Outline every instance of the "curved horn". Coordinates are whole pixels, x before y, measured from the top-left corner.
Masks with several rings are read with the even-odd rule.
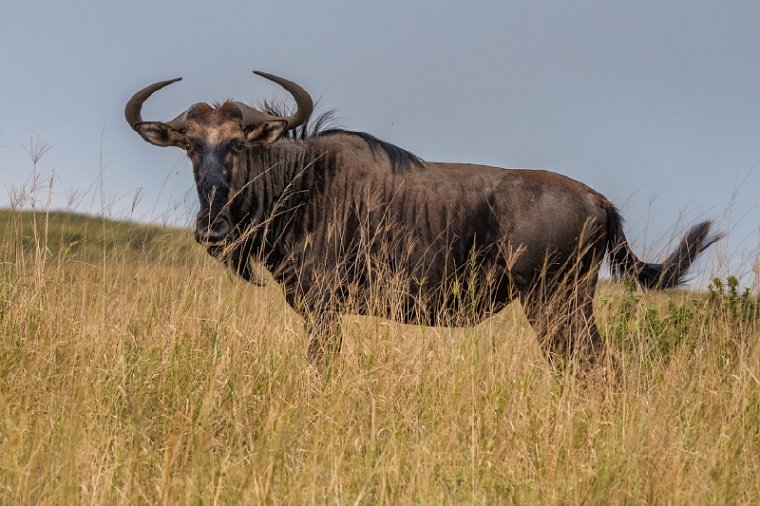
[[[269,73],[253,70],[254,73],[278,84],[291,94],[296,101],[297,107],[296,113],[283,119],[287,120],[288,124],[288,129],[292,129],[306,121],[313,111],[314,107],[313,101],[308,92],[299,85],[293,82],[278,76]]]
[[[313,111],[314,107],[313,101],[310,95],[299,85],[293,82],[278,76],[269,73],[253,70],[254,73],[278,84],[291,94],[295,100],[297,105],[297,110],[293,115],[283,118],[272,116],[240,102],[235,102],[238,106],[243,114],[245,125],[252,125],[259,124],[265,121],[278,120],[283,120],[287,121],[287,129],[290,130],[304,123],[310,116]]]
[[[180,76],[179,78],[158,82],[144,88],[133,95],[127,103],[124,111],[126,120],[132,128],[136,130],[136,125],[143,122],[141,111],[143,103],[155,92],[169,85],[182,79]],[[180,131],[184,129],[186,112],[183,113],[165,124],[174,129]]]

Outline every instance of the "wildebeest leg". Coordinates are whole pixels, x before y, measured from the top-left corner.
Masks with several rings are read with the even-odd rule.
[[[594,269],[593,272],[587,274],[579,283],[570,298],[570,306],[572,311],[570,317],[570,337],[572,344],[573,357],[577,360],[582,369],[587,371],[596,366],[603,366],[609,362],[608,349],[596,325],[593,307],[593,301],[598,279],[598,269]]]
[[[561,298],[546,293],[546,288],[535,288],[528,292],[521,292],[521,301],[527,317],[534,331],[547,360],[554,369],[561,370],[567,357],[570,356],[569,344],[566,333],[568,315],[565,308],[560,309],[564,301],[558,300]]]
[[[311,363],[319,367],[329,365],[333,359],[340,351],[342,344],[342,333],[338,316],[335,312],[330,311],[306,316],[306,328],[309,335],[308,350],[308,357]]]
[[[587,271],[574,275],[553,276],[548,280],[521,291],[521,300],[525,311],[549,363],[557,370],[564,370],[574,362],[583,370],[587,371],[606,357],[606,347],[595,323],[593,311],[593,300],[598,274],[598,268],[593,267]]]

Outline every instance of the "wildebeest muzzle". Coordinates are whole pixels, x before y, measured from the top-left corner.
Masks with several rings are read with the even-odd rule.
[[[225,240],[231,229],[231,220],[229,215],[227,198],[229,190],[222,182],[216,182],[220,184],[202,185],[206,186],[207,190],[199,193],[201,200],[201,208],[196,217],[195,231],[194,235],[197,242],[201,244],[212,244],[221,242]]]
[[[229,217],[224,213],[218,215],[212,218],[210,213],[202,213],[197,215],[194,234],[196,241],[202,244],[210,244],[219,243],[225,240],[229,233],[231,228]]]

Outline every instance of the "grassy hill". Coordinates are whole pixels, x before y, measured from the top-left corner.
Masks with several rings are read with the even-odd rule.
[[[15,254],[33,254],[39,246],[46,250],[46,255],[56,257],[60,256],[91,260],[107,255],[135,256],[135,261],[150,260],[168,261],[163,255],[171,250],[171,259],[183,258],[187,260],[194,245],[190,233],[186,230],[173,229],[111,220],[66,212],[20,212],[8,210],[0,210],[0,231],[4,240],[0,242],[0,246],[6,259]]]
[[[276,284],[258,288],[240,281],[193,243],[189,232],[60,213],[0,212],[0,504],[142,503],[190,504],[336,504],[759,503],[760,495],[760,303],[729,280],[704,292],[645,293],[619,284],[604,285],[596,303],[601,327],[624,370],[620,382],[586,382],[551,372],[517,304],[473,329],[444,329],[399,325],[375,318],[343,318],[344,350],[330,374],[319,374],[309,367],[302,321],[287,307]]]

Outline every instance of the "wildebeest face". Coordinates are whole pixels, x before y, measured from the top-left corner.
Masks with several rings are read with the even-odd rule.
[[[185,149],[192,165],[200,205],[196,220],[194,234],[197,241],[202,244],[214,244],[224,241],[233,227],[230,212],[235,198],[241,194],[247,179],[245,167],[248,150],[256,146],[269,144],[279,139],[287,127],[286,120],[270,120],[255,126],[245,126],[241,110],[235,103],[226,102],[216,108],[204,103],[195,104],[187,110],[184,123],[184,131],[177,131],[163,124],[144,123],[138,131],[147,140],[155,144],[171,145]]]
[[[184,146],[191,161],[200,205],[195,226],[195,239],[202,244],[211,244],[224,241],[232,228],[230,212],[236,198],[244,191],[247,178],[245,167],[248,150],[257,145],[268,144],[277,140],[285,132],[286,122],[277,120],[246,128],[240,110],[233,103],[226,103],[215,109],[206,104],[197,104],[188,110]]]
[[[153,93],[182,79],[178,78],[152,84],[135,93],[125,105],[125,118],[132,128],[145,140],[157,146],[173,146],[185,149],[192,163],[201,208],[196,219],[195,239],[202,244],[216,244],[225,240],[233,227],[231,220],[231,207],[244,188],[250,150],[257,146],[270,144],[281,138],[284,132],[304,123],[313,111],[313,102],[309,94],[297,84],[280,77],[260,71],[253,72],[278,84],[291,93],[297,104],[296,113],[286,117],[273,116],[243,103],[229,101],[215,107],[202,103],[196,104],[169,122],[143,121],[141,113],[142,105]]]
[[[231,229],[230,212],[231,198],[238,189],[233,189],[235,175],[241,172],[242,158],[245,147],[245,139],[240,112],[233,107],[212,108],[206,104],[197,104],[188,110],[184,147],[192,163],[194,177],[200,206],[196,221],[194,234],[197,241],[201,243],[216,243],[224,240]]]

